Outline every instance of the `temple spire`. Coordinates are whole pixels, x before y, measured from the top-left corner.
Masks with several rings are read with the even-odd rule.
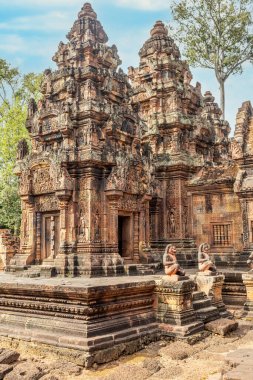
[[[150,33],[151,37],[162,36],[168,36],[168,29],[167,29],[162,21],[157,21],[154,26],[151,30]]]
[[[94,66],[96,66],[96,58],[93,54],[95,50],[103,51],[103,47],[99,45],[105,45],[108,41],[108,37],[101,24],[97,19],[97,15],[90,3],[85,3],[78,15],[77,19],[74,23],[70,31],[66,36],[69,42],[65,44],[60,42],[58,50],[54,56],[53,59],[57,64],[59,68],[68,67],[79,67],[84,65],[84,62],[89,63]]]
[[[83,42],[90,39],[97,42],[101,43],[105,43],[109,40],[101,24],[97,19],[97,14],[93,9],[90,3],[85,3],[82,8],[78,15],[78,19],[75,22],[71,30],[67,35],[67,38],[71,41],[80,40]]]

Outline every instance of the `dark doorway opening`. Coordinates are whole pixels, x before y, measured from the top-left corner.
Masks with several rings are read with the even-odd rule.
[[[130,216],[119,216],[118,219],[118,250],[121,257],[127,258],[127,257],[131,258],[131,235],[130,231],[131,221]]]

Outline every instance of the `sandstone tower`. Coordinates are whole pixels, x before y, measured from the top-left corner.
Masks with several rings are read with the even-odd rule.
[[[115,45],[108,46],[108,38],[91,5],[86,2],[67,37],[68,43],[61,42],[53,59],[58,67],[56,71],[46,70],[42,87],[43,99],[37,103],[32,99],[29,104],[27,127],[31,137],[32,147],[30,154],[24,142],[20,143],[16,173],[20,178],[20,191],[22,209],[21,245],[18,253],[11,259],[7,269],[11,271],[21,271],[35,265],[41,274],[82,275],[94,276],[144,273],[159,266],[165,246],[169,243],[175,244],[186,266],[196,265],[196,245],[206,240],[211,246],[211,252],[221,261],[229,256],[238,258],[243,252],[247,252],[253,243],[253,223],[251,205],[252,149],[251,144],[252,108],[249,102],[244,103],[238,114],[235,139],[229,138],[230,126],[221,117],[221,112],[210,91],[202,95],[200,83],[193,85],[191,73],[187,63],[181,59],[179,50],[164,24],[158,20],[140,51],[140,63],[138,68],[130,67],[127,76],[120,67],[121,62]]]

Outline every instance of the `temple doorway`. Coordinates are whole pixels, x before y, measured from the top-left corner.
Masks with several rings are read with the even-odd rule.
[[[130,216],[118,216],[118,248],[120,256],[124,258],[125,259],[131,259],[132,257],[132,244],[131,237],[132,239],[131,228],[131,220]]]
[[[51,213],[49,214],[47,213],[42,215],[41,236],[41,259],[43,260],[49,258],[53,258],[57,255],[59,247],[60,239],[60,226],[59,219],[60,221],[59,213]]]

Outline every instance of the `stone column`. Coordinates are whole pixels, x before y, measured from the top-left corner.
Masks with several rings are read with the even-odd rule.
[[[151,200],[152,199],[151,196],[149,197],[146,196],[145,209],[145,238],[146,246],[150,246],[150,220],[149,216],[150,210],[149,203]]]
[[[149,203],[152,198],[151,196],[145,195],[142,200],[141,203],[141,210],[139,220],[139,240],[145,248],[146,247],[150,247],[150,229],[149,210]]]
[[[60,248],[61,250],[65,248],[67,244],[67,216],[68,200],[64,199],[60,199],[59,205],[60,207]]]
[[[36,215],[36,256],[36,262],[38,265],[41,261],[41,218],[41,212],[37,212]]]
[[[68,225],[67,220],[67,214],[68,216],[67,210],[71,193],[72,192],[62,191],[58,192],[57,196],[59,200],[60,214],[60,236],[59,253],[54,259],[54,266],[55,264],[57,274],[64,275],[68,273],[73,275],[73,258],[67,257],[68,252],[67,229]]]
[[[140,236],[139,238],[140,233],[139,224],[140,226],[139,219],[139,214],[136,212],[134,212],[133,215],[133,246],[133,259],[135,263],[139,263],[140,259],[139,254],[139,242]]]
[[[176,201],[177,203],[178,221],[179,221],[178,226],[178,232],[176,229],[176,233],[177,237],[181,239],[184,238],[184,231],[183,224],[184,212],[182,202],[183,202],[182,197],[182,193],[183,189],[182,188],[183,186],[182,179],[178,179],[177,181],[176,179],[176,188],[175,186],[177,197]]]
[[[152,233],[151,240],[155,241],[159,240],[159,235],[160,209],[161,199],[156,198],[152,200],[152,203],[150,208],[151,224],[151,229]]]
[[[240,200],[242,213],[243,229],[243,243],[245,248],[248,248],[249,246],[249,229],[248,212],[248,203],[246,199],[242,199]]]
[[[119,200],[123,195],[122,191],[106,191],[106,195],[109,202],[110,212],[110,219],[111,225],[109,231],[109,241],[118,248],[118,204]]]
[[[22,227],[27,229],[24,232],[23,242],[21,244],[21,253],[23,257],[22,262],[22,264],[33,264],[36,258],[36,216],[34,202],[30,200],[30,198],[25,200],[26,222],[26,227]]]
[[[68,223],[67,220],[67,211],[70,199],[72,194],[72,191],[68,190],[61,190],[56,192],[56,194],[59,200],[60,214],[60,245],[59,243],[60,249],[60,253],[62,254],[66,254],[68,249],[67,234]]]

